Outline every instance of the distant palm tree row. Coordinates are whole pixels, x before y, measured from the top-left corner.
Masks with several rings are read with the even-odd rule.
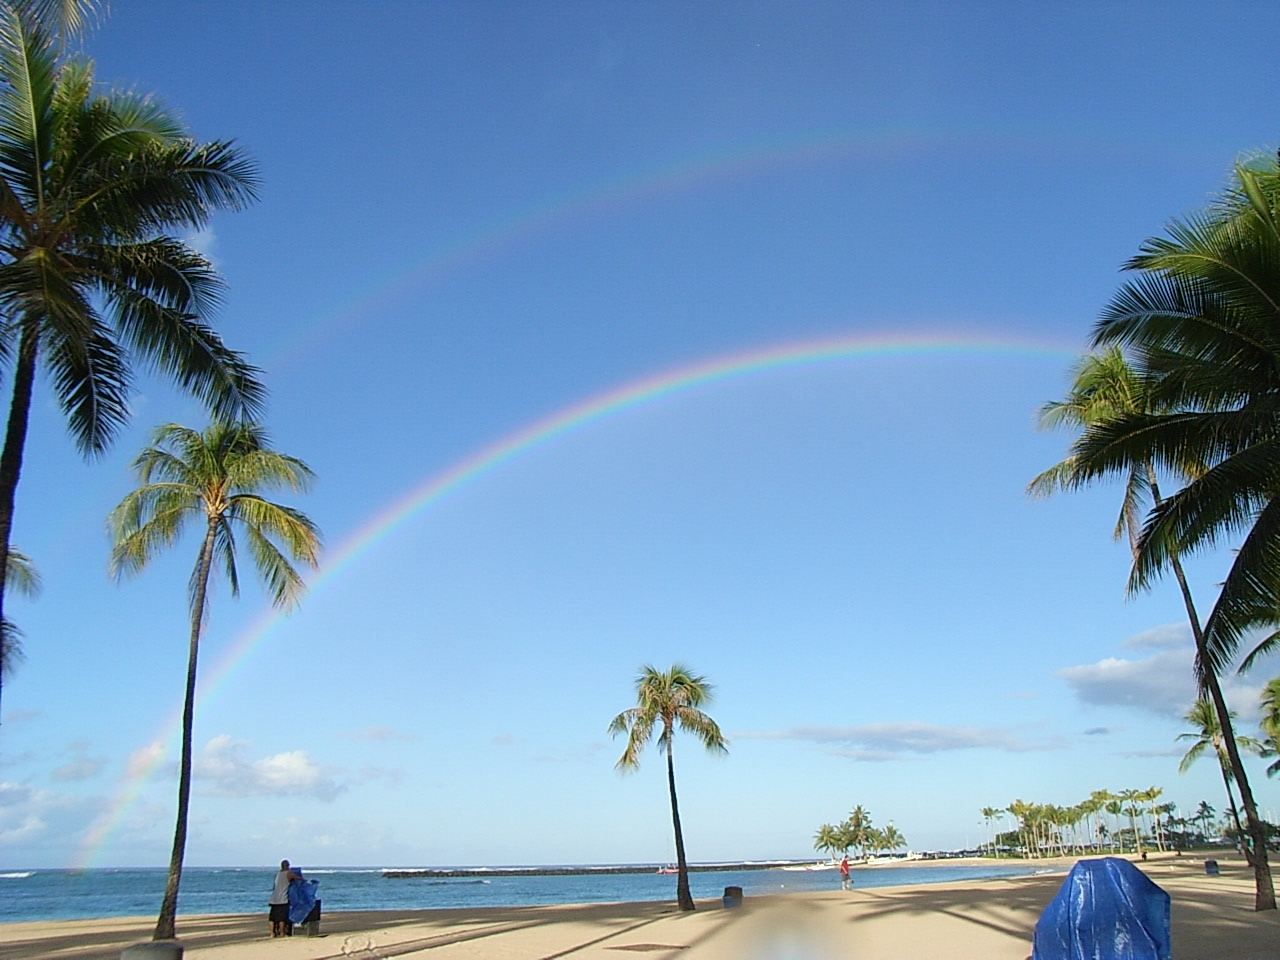
[[[1148,848],[1163,852],[1170,848],[1185,849],[1217,838],[1231,829],[1215,820],[1216,809],[1203,799],[1190,817],[1179,817],[1175,803],[1158,803],[1164,789],[1154,786],[1143,789],[1132,788],[1115,792],[1104,790],[1093,791],[1089,798],[1071,806],[1025,802],[1019,798],[1004,808],[986,807],[980,811],[989,833],[982,847],[991,856],[1017,855],[1035,858],[1079,855],[1092,852],[1131,853],[1142,855]],[[1006,817],[1013,817],[1014,828],[1002,831]]]
[[[1002,851],[1018,851],[1029,857],[1064,856],[1102,849],[1143,852],[1143,836],[1151,836],[1151,845],[1160,850],[1167,848],[1160,819],[1174,812],[1175,804],[1156,802],[1163,793],[1163,788],[1152,786],[1145,789],[1132,788],[1115,792],[1097,789],[1086,799],[1070,806],[1027,802],[1019,798],[1005,807],[985,807],[980,812],[988,828],[989,838],[985,845],[991,854],[999,856]],[[1006,816],[1011,816],[1017,826],[1003,833],[999,829]]]
[[[261,497],[266,489],[304,490],[312,475],[303,462],[273,452],[260,425],[266,393],[258,370],[225,344],[207,320],[221,298],[222,281],[207,258],[186,240],[219,211],[239,209],[255,199],[258,181],[254,163],[229,141],[197,142],[176,116],[148,96],[103,88],[95,81],[93,61],[71,51],[71,40],[97,7],[95,0],[0,0],[0,362],[9,372],[10,402],[0,447],[0,690],[20,656],[16,628],[4,613],[7,590],[34,591],[40,582],[30,561],[10,544],[15,505],[38,374],[51,387],[77,448],[87,457],[102,454],[129,417],[134,368],[141,364],[202,401],[214,422],[203,432],[171,424],[158,428],[153,443],[134,462],[141,485],[111,514],[116,541],[110,567],[118,575],[138,572],[193,519],[203,520],[202,543],[190,584],[191,615],[176,826],[168,879],[153,938],[172,939],[185,844],[190,785],[195,677],[210,577],[220,568],[237,592],[235,527],[239,529],[274,602],[283,606],[295,602],[303,584],[292,563],[316,564],[319,532],[302,513]]]
[[[846,854],[852,849],[856,849],[860,857],[866,859],[868,852],[879,853],[897,850],[907,845],[907,840],[891,822],[880,828],[873,826],[870,813],[858,804],[846,820],[838,824],[825,824],[818,828],[814,837],[814,849],[820,852],[826,851],[833,855],[838,852]]]
[[[1125,267],[1136,275],[1117,292],[1094,329],[1095,353],[1081,360],[1068,398],[1045,406],[1042,423],[1079,430],[1067,458],[1031,481],[1031,493],[1078,489],[1103,478],[1120,477],[1126,485],[1116,535],[1128,534],[1133,557],[1129,591],[1146,590],[1165,571],[1173,574],[1182,595],[1195,645],[1195,674],[1202,697],[1218,721],[1225,759],[1243,807],[1245,847],[1255,876],[1255,909],[1277,908],[1262,824],[1243,763],[1219,677],[1236,668],[1242,641],[1252,644],[1237,667],[1243,671],[1280,643],[1280,415],[1280,164],[1270,157],[1236,168],[1233,185],[1207,211],[1172,223],[1165,236],[1147,240]],[[1234,548],[1232,562],[1208,617],[1200,619],[1180,558],[1223,543]],[[1175,491],[1162,493],[1161,482]]]
[[[1176,738],[1192,744],[1178,766],[1182,774],[1210,750],[1222,772],[1228,805],[1224,824],[1209,821],[1216,811],[1204,800],[1191,818],[1177,817],[1175,803],[1156,803],[1164,790],[1156,786],[1118,791],[1096,790],[1089,798],[1071,806],[1031,803],[1019,799],[1005,807],[983,807],[980,813],[989,830],[985,848],[994,856],[1013,849],[1032,857],[1061,856],[1101,849],[1142,854],[1144,838],[1154,849],[1166,850],[1168,836],[1176,836],[1178,847],[1211,839],[1224,833],[1238,839],[1247,835],[1239,816],[1225,741],[1213,705],[1202,697],[1193,704],[1184,718],[1192,729]],[[1280,757],[1280,676],[1266,683],[1261,696],[1261,738],[1235,733],[1236,748],[1243,753],[1265,757]],[[1007,815],[1014,818],[1017,828],[1001,832],[1000,827]],[[1267,767],[1268,776],[1280,775],[1280,758]],[[1249,859],[1253,850],[1245,843],[1242,848]]]

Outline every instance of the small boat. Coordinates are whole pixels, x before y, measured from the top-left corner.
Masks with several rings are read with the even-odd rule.
[[[667,865],[669,866],[659,867],[656,872],[658,874],[676,874],[679,872],[677,866]]]
[[[783,866],[781,869],[788,871],[814,871],[835,869],[838,865],[836,862],[828,862],[821,861],[811,864],[800,864]]]

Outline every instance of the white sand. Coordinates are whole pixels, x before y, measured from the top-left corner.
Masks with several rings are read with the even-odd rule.
[[[1063,873],[1033,877],[748,898],[740,909],[724,909],[719,900],[700,901],[698,912],[681,915],[671,903],[652,903],[325,914],[321,936],[271,940],[266,916],[179,917],[178,929],[186,960],[346,960],[350,958],[419,958],[436,960],[618,960],[642,955],[649,960],[832,960],[1025,960],[1030,956],[1035,921],[1058,889],[1072,860],[1049,863]],[[1241,861],[1220,859],[1222,875],[1206,877],[1202,859],[1159,857],[1139,866],[1171,895],[1175,960],[1275,960],[1280,957],[1280,912],[1254,913],[1252,873]],[[126,945],[149,938],[153,918],[102,920],[0,924],[0,955],[7,960],[26,958],[118,958]]]

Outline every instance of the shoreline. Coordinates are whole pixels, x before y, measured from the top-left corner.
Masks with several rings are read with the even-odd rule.
[[[287,960],[429,956],[436,960],[478,960],[489,957],[541,959],[570,956],[575,960],[617,960],[619,952],[642,951],[657,960],[740,960],[792,953],[825,958],[854,957],[866,960],[1025,960],[1030,955],[1035,921],[1057,891],[1075,858],[1039,861],[1054,872],[1023,877],[748,897],[739,909],[726,909],[718,899],[699,900],[696,913],[681,914],[671,901],[518,907],[497,907],[325,913],[320,936],[270,940],[265,914],[179,917],[178,930],[187,960],[245,960],[265,956]],[[1171,895],[1175,955],[1180,960],[1262,960],[1275,957],[1280,938],[1280,913],[1253,913],[1252,872],[1237,858],[1219,858],[1220,876],[1206,876],[1202,858],[1155,856],[1137,865]],[[0,954],[9,960],[56,956],[73,960],[116,960],[125,946],[148,939],[154,919],[146,918],[0,924]]]

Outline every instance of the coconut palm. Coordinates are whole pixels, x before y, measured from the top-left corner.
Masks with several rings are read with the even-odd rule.
[[[1262,735],[1263,757],[1280,757],[1280,676],[1267,682],[1260,697],[1262,712],[1260,724]],[[1273,777],[1280,773],[1280,758],[1268,765],[1267,772],[1268,777]]]
[[[182,741],[176,827],[167,883],[153,939],[172,939],[185,845],[191,776],[192,732],[198,649],[207,611],[208,586],[216,564],[222,568],[234,596],[239,592],[239,578],[236,563],[236,530],[242,532],[257,571],[276,607],[290,607],[298,601],[304,584],[293,562],[316,565],[320,539],[315,525],[299,510],[264,499],[263,492],[277,490],[300,492],[308,489],[314,475],[304,462],[273,450],[263,429],[256,424],[216,422],[202,432],[171,423],[157,428],[151,444],[132,463],[141,485],[125,497],[109,516],[114,541],[110,570],[118,577],[139,573],[161,549],[175,543],[189,522],[202,522],[200,544],[190,582],[190,634],[182,729]]]
[[[7,562],[9,584],[18,592],[28,596],[37,596],[41,588],[41,581],[38,573],[28,557],[19,551],[11,548],[8,553]],[[8,675],[23,658],[20,640],[23,633],[11,622],[7,620],[0,631],[0,675]]]
[[[995,832],[993,826],[1001,815],[1003,811],[998,808],[992,807],[984,807],[980,811],[984,821],[987,825],[990,848],[993,855],[998,856],[995,838]]]
[[[824,824],[816,831],[814,839],[814,849],[819,852],[827,851],[833,856],[837,850],[843,849],[841,832],[831,824]]]
[[[1229,810],[1246,857],[1252,861],[1256,853],[1246,841],[1247,834],[1242,830],[1238,810],[1231,786],[1230,761],[1227,752],[1226,737],[1218,723],[1217,714],[1210,704],[1202,698],[1195,702],[1183,718],[1192,727],[1192,731],[1178,735],[1177,740],[1192,741],[1192,745],[1179,763],[1179,773],[1185,773],[1206,751],[1211,750],[1218,761],[1229,802]],[[1237,749],[1254,754],[1262,754],[1263,744],[1256,739],[1236,734],[1235,738]],[[1202,802],[1202,808],[1208,806]]]
[[[1159,851],[1164,853],[1165,847],[1163,834],[1156,802],[1163,793],[1163,788],[1153,785],[1142,792],[1140,799],[1146,803],[1151,816],[1152,832]]]
[[[893,851],[905,846],[907,842],[905,837],[901,833],[891,821],[880,832],[880,838],[886,850]]]
[[[708,751],[718,754],[727,753],[728,742],[713,719],[699,708],[710,702],[713,687],[704,677],[693,673],[684,665],[676,663],[665,673],[645,664],[636,680],[637,705],[618,714],[609,725],[610,735],[627,734],[627,746],[616,766],[623,771],[638,769],[641,751],[659,728],[658,748],[666,754],[668,781],[677,858],[677,900],[680,910],[695,910],[695,905],[689,889],[688,870],[678,808],[673,759],[674,732],[679,728],[696,736]]]
[[[860,857],[865,858],[871,834],[870,832],[873,828],[870,814],[859,803],[851,812],[846,822],[849,835],[852,841],[851,845],[858,847]]]
[[[1132,592],[1146,588],[1182,556],[1243,535],[1214,606],[1200,629],[1193,620],[1197,675],[1218,716],[1254,850],[1255,908],[1276,909],[1264,830],[1230,726],[1229,711],[1215,678],[1234,664],[1241,640],[1255,629],[1280,624],[1280,499],[1273,496],[1280,484],[1280,316],[1280,170],[1273,159],[1249,168],[1237,168],[1234,185],[1210,211],[1172,224],[1166,237],[1149,240],[1126,266],[1137,273],[1112,300],[1095,330],[1095,346],[1128,349],[1141,375],[1148,406],[1089,424],[1073,448],[1075,486],[1109,475],[1127,475],[1136,462],[1189,479],[1183,488],[1154,506],[1139,539],[1130,581]],[[1241,669],[1280,642],[1277,630],[1246,654]],[[1188,477],[1187,464],[1201,465]]]
[[[0,626],[4,625],[4,596],[10,535],[37,373],[43,370],[77,446],[87,457],[101,453],[128,418],[134,360],[172,381],[205,402],[218,417],[252,416],[261,406],[263,391],[254,370],[201,319],[219,302],[219,280],[207,259],[172,234],[186,235],[207,223],[213,211],[240,207],[252,199],[257,182],[250,162],[227,142],[196,143],[178,120],[148,97],[98,88],[91,61],[62,55],[58,34],[84,5],[71,0],[0,3],[0,360],[11,366],[10,404],[0,455]]]
[[[1192,819],[1199,821],[1201,828],[1201,835],[1203,840],[1207,840],[1209,833],[1209,823],[1216,815],[1216,810],[1207,801],[1201,800]]]

